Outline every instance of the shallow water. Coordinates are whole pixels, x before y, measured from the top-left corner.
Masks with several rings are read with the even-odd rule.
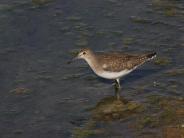
[[[137,126],[140,114],[152,115],[157,109],[156,102],[147,102],[149,96],[157,96],[175,98],[181,100],[184,96],[183,90],[184,80],[184,34],[184,1],[174,0],[114,0],[74,0],[66,1],[54,0],[50,2],[44,2],[40,4],[32,3],[31,0],[21,0],[9,1],[1,0],[0,5],[0,89],[0,136],[4,138],[26,138],[38,137],[51,138],[61,138],[75,137],[80,138],[89,137],[100,138],[104,137],[123,138],[145,137],[152,138],[162,137],[164,132],[163,127],[174,127],[183,123],[184,112],[181,113],[180,124],[173,120],[168,123],[161,121],[159,125],[150,127],[150,118],[147,118],[143,123],[149,123],[145,126]],[[109,118],[108,121],[94,119],[94,113],[91,113],[91,108],[96,108],[97,104],[114,95],[113,82],[100,79],[94,75],[85,62],[80,61],[70,64],[66,64],[73,56],[74,52],[83,47],[89,47],[97,51],[104,51],[121,50],[126,52],[139,53],[147,51],[155,51],[159,54],[156,59],[146,64],[122,79],[121,83],[122,87],[121,94],[124,98],[142,105],[146,109],[134,115],[130,115],[130,118],[124,118],[118,117],[115,113],[115,119]],[[179,101],[178,107],[182,109],[182,105]]]

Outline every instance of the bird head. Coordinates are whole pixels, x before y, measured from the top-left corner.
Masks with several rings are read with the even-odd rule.
[[[92,56],[92,51],[88,48],[83,48],[85,49],[81,49],[77,56],[76,55],[75,59],[86,59],[90,58],[91,54]]]

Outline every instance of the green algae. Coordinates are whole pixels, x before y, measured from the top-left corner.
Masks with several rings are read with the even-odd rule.
[[[67,20],[74,22],[77,22],[81,20],[82,18],[79,16],[71,16],[67,17]]]
[[[79,51],[79,50],[74,49],[74,50],[69,51],[69,53],[72,57],[76,57],[78,55]]]
[[[135,41],[135,39],[131,37],[124,37],[122,40],[124,45],[130,45],[134,43]]]
[[[176,10],[173,8],[168,9],[164,10],[164,14],[167,16],[175,16],[176,14]]]
[[[154,120],[158,121],[158,125],[164,125],[162,126],[170,124],[177,122],[176,123],[180,122],[180,116],[184,114],[184,111],[182,107],[184,103],[183,99],[178,99],[170,97],[164,97],[157,95],[153,95],[148,97],[148,103],[150,103],[149,109],[155,109],[156,106],[157,108],[157,110],[154,110],[154,114],[156,114],[156,119]]]
[[[165,97],[158,95],[152,95],[147,97],[148,99],[147,104],[148,105],[144,106],[142,104],[127,100],[122,97],[118,100],[114,97],[107,97],[98,102],[97,105],[89,110],[92,114],[91,113],[91,117],[83,127],[80,127],[75,129],[73,134],[76,135],[73,137],[81,138],[85,138],[95,136],[99,134],[104,134],[109,135],[106,131],[98,129],[96,129],[96,126],[97,122],[104,122],[102,123],[118,120],[122,121],[126,120],[131,117],[135,118],[137,120],[131,123],[132,127],[136,128],[137,132],[138,133],[142,136],[148,135],[151,136],[158,136],[150,131],[150,134],[147,130],[145,134],[145,130],[162,128],[166,126],[174,124],[179,124],[181,127],[181,120],[183,119],[184,111],[181,107],[182,107],[184,103],[184,99],[178,99],[170,97]],[[157,107],[157,110],[155,110],[155,107]],[[89,122],[94,122],[92,123]]]
[[[167,58],[165,57],[158,57],[154,60],[154,64],[157,65],[163,66],[168,65],[172,62]]]
[[[175,7],[175,0],[152,0],[153,6],[155,6],[159,8],[159,7],[162,8],[170,8]]]
[[[38,75],[33,78],[37,80],[49,81],[53,80],[53,77],[48,75]]]
[[[104,133],[104,129],[96,128],[95,128],[97,124],[97,122],[93,120],[92,121],[91,119],[87,121],[83,126],[84,127],[78,127],[74,128],[73,133],[72,131],[72,136],[75,138],[86,138],[94,136],[101,134],[102,134]]]
[[[12,90],[10,90],[10,93],[13,93],[17,95],[28,94],[32,92],[30,89],[23,87],[18,87]]]
[[[160,101],[162,97],[159,95],[151,95],[147,97],[147,102],[148,100],[149,104],[153,104],[154,105],[159,104]]]
[[[74,35],[75,34],[71,31],[66,32],[64,34],[68,36]]]
[[[107,45],[112,48],[113,48],[118,45],[117,44],[116,42],[109,42]]]
[[[87,29],[88,25],[86,23],[80,22],[76,22],[74,26],[74,30],[75,29],[79,31],[82,31]]]
[[[10,11],[14,10],[15,6],[11,5],[4,4],[0,4],[0,11]]]
[[[117,100],[116,97],[109,97],[105,98],[98,103],[92,111],[92,115],[95,120],[102,121],[110,121],[124,119],[131,116],[132,115],[138,112],[140,112],[140,109],[142,109],[142,105],[138,103],[134,102],[133,101],[129,102],[121,97],[120,100]]]
[[[32,3],[37,6],[41,6],[49,3],[53,1],[54,0],[32,0]]]
[[[123,32],[119,30],[115,30],[117,31],[112,31],[112,35],[113,34],[117,36],[122,36]]]
[[[16,2],[12,4],[0,4],[0,11],[6,11],[11,12],[16,10],[20,10],[25,9],[22,7],[27,6],[29,7],[33,6],[29,3],[31,2],[25,1],[19,1],[17,2]]]
[[[183,76],[184,74],[184,69],[182,68],[180,69],[172,69],[164,73],[167,75],[170,76]]]
[[[118,120],[123,120],[129,118],[133,116],[137,113],[140,113],[144,111],[139,109],[142,109],[142,105],[139,103],[133,101],[129,101],[125,99],[122,96],[118,101],[116,97],[112,96],[111,97],[107,97],[99,101],[96,105],[96,106],[90,109],[87,110],[91,112],[91,116],[90,119],[81,127],[76,127],[72,133],[72,134],[74,138],[86,138],[98,135],[107,135],[109,134],[108,131],[107,131],[102,128],[96,128],[96,125],[100,122],[104,122],[102,123]]]
[[[106,36],[107,34],[107,32],[102,30],[98,30],[97,32],[96,30],[96,35],[99,36]]]
[[[171,0],[153,0],[152,3],[153,3],[153,7],[157,10],[162,12],[163,15],[168,16],[172,16],[170,17],[178,15],[179,13],[177,9],[176,2],[177,1]]]
[[[89,33],[91,32],[85,29],[82,30],[79,31],[79,32],[81,36],[86,37],[92,36],[92,33]]]
[[[83,129],[77,128],[76,128],[73,133],[74,138],[86,138],[90,136],[95,135],[95,134],[94,130]]]
[[[141,17],[131,16],[130,19],[132,22],[142,24],[152,23],[152,20],[143,18]]]
[[[160,121],[164,123],[162,124],[166,124],[174,122],[174,121],[176,118],[176,114],[175,110],[169,107],[169,108],[163,110],[159,117]]]
[[[137,127],[140,129],[142,129],[146,127],[152,127],[150,128],[155,127],[159,125],[159,122],[157,118],[153,116],[149,115],[143,115],[143,117],[139,118],[138,125]]]

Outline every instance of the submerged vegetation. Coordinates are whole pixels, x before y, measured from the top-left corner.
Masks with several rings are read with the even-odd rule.
[[[110,121],[123,119],[127,117],[131,117],[129,116],[138,112],[142,111],[143,107],[139,104],[135,102],[129,102],[124,99],[117,100],[116,97],[108,97],[100,101],[92,111],[92,115],[95,120],[106,121]]]
[[[129,120],[130,118],[134,118],[135,120],[130,122],[130,124],[129,124],[137,133],[138,134],[142,136],[146,135],[148,134],[144,131],[147,130],[165,128],[165,129],[162,134],[163,136],[171,126],[173,129],[176,127],[179,129],[175,132],[173,132],[173,135],[178,135],[184,136],[183,133],[183,126],[184,112],[184,108],[182,108],[184,104],[184,100],[182,99],[175,98],[169,97],[164,97],[157,95],[152,95],[147,97],[147,99],[146,103],[142,104],[133,101],[129,101],[125,99],[121,98],[122,99],[118,100],[114,97],[108,97],[103,99],[93,108],[89,110],[91,113],[91,118],[81,127],[74,129],[73,136],[76,138],[87,138],[91,136],[99,135],[103,135],[105,136],[109,135],[107,130],[103,129],[96,128],[96,125],[100,122],[105,124],[116,120],[123,121]],[[151,133],[148,135],[152,135],[157,136],[161,134]]]
[[[181,127],[183,122],[180,121],[184,119],[184,109],[182,108],[184,103],[184,100],[182,99],[175,98],[169,97],[164,97],[157,95],[153,95],[148,97],[148,101],[146,102],[150,103],[149,108],[148,113],[145,114],[141,120],[140,123],[142,127],[146,127],[148,125],[151,127],[159,127],[171,125],[178,125]],[[148,115],[149,113],[149,117]]]
[[[165,65],[169,65],[171,62],[168,58],[164,57],[157,57],[154,62],[156,65],[165,66]]]
[[[135,39],[131,37],[124,37],[123,40],[123,44],[126,45],[130,45],[134,43],[135,41]]]
[[[53,1],[54,0],[32,0],[32,3],[37,6],[41,6],[49,3]]]
[[[152,0],[152,4],[154,8],[158,11],[162,12],[163,15],[171,17],[176,16],[182,16],[183,14],[183,10],[179,5],[177,0]]]
[[[180,77],[184,75],[184,69],[183,68],[181,69],[172,69],[166,72],[165,74],[169,76],[180,76]]]
[[[22,87],[18,87],[14,89],[9,92],[16,94],[17,95],[25,94],[28,94],[32,91],[30,89]]]

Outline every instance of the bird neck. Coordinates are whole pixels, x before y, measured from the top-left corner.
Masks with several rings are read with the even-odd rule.
[[[98,62],[98,61],[95,55],[94,54],[89,57],[91,58],[87,58],[85,59],[86,61],[95,73],[98,73],[100,69]]]

